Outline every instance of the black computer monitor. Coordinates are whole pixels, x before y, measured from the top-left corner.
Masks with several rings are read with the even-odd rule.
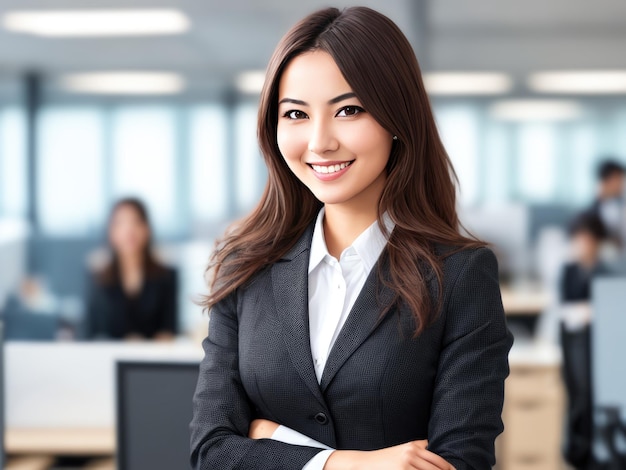
[[[189,426],[192,416],[192,397],[195,390],[199,368],[199,363],[177,362],[139,362],[119,361],[117,366],[117,457],[119,470],[166,470],[190,468],[189,458],[190,452]]]

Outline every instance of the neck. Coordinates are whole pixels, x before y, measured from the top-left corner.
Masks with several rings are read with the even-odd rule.
[[[132,271],[141,270],[143,267],[144,257],[142,253],[127,253],[119,256],[119,266],[122,271]]]
[[[599,196],[598,196],[600,200],[607,200],[612,199],[617,197],[619,196],[615,194],[610,191],[604,190],[605,189],[600,189],[599,194]]]
[[[597,262],[597,256],[595,255],[591,255],[593,256],[588,256],[584,257],[580,260],[580,264],[586,269],[588,270],[592,270],[596,266]]]
[[[323,224],[325,240],[329,254],[338,259],[343,251],[352,244],[358,236],[377,220],[378,212],[378,203],[386,179],[375,181],[364,193],[342,204],[325,204],[325,214]]]

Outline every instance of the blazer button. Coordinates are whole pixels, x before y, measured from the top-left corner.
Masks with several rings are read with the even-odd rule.
[[[328,419],[325,413],[320,412],[315,415],[314,418],[318,423],[324,425],[328,423]]]

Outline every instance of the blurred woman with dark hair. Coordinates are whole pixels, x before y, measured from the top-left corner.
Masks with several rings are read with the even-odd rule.
[[[462,235],[457,217],[453,168],[440,139],[413,49],[393,21],[372,9],[357,7],[341,11],[332,7],[312,14],[293,27],[282,39],[269,64],[259,106],[258,139],[270,176],[258,207],[248,217],[233,226],[217,246],[210,266],[213,282],[204,306],[210,309],[210,325],[194,401],[194,416],[191,425],[192,466],[197,469],[306,469],[380,469],[483,470],[494,466],[494,440],[502,430],[501,414],[508,353],[512,343],[502,308],[495,255],[480,242]]]
[[[586,470],[595,468],[592,446],[593,442],[593,394],[591,340],[592,316],[591,299],[591,286],[594,276],[610,274],[608,270],[602,263],[599,255],[602,243],[609,238],[609,233],[597,213],[589,211],[578,215],[570,222],[569,235],[572,247],[572,260],[563,266],[560,282],[561,320],[560,336],[563,355],[563,374],[568,398],[566,436],[564,455],[567,462],[578,470]]]
[[[112,256],[110,262],[93,277],[90,288],[87,317],[87,336],[96,339],[115,339],[138,340],[144,339],[171,340],[176,333],[177,311],[177,292],[176,271],[158,262],[152,251],[152,236],[147,209],[140,200],[133,198],[119,200],[113,207],[109,217],[107,235]]]

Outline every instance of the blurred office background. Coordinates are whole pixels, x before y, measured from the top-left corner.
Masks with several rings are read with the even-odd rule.
[[[130,419],[123,410],[126,374],[139,373],[123,361],[160,363],[154,384],[167,382],[172,361],[189,373],[201,356],[199,345],[208,321],[194,300],[205,291],[204,271],[214,240],[230,222],[251,210],[263,189],[267,175],[256,145],[256,108],[264,68],[278,39],[297,19],[328,3],[316,0],[306,2],[233,0],[228,2],[176,0],[142,1],[3,0],[0,4],[0,311],[12,298],[31,295],[34,307],[28,321],[11,323],[5,339],[5,449],[13,468],[112,468],[116,449],[132,455],[119,427]],[[533,0],[518,4],[489,0],[466,2],[458,0],[359,1],[392,17],[409,37],[420,61],[440,130],[460,180],[459,207],[465,227],[492,243],[500,262],[504,305],[516,340],[504,414],[507,430],[498,443],[499,469],[560,469],[566,402],[560,375],[561,355],[558,340],[558,277],[568,253],[566,226],[575,214],[591,206],[597,191],[596,167],[607,156],[626,163],[626,5],[623,1]],[[82,341],[88,274],[107,258],[105,230],[110,207],[119,197],[136,196],[146,203],[152,219],[157,252],[163,261],[178,270],[178,336],[172,344],[92,342]],[[343,0],[331,2],[339,7],[355,4]],[[601,380],[612,382],[610,370]]]

